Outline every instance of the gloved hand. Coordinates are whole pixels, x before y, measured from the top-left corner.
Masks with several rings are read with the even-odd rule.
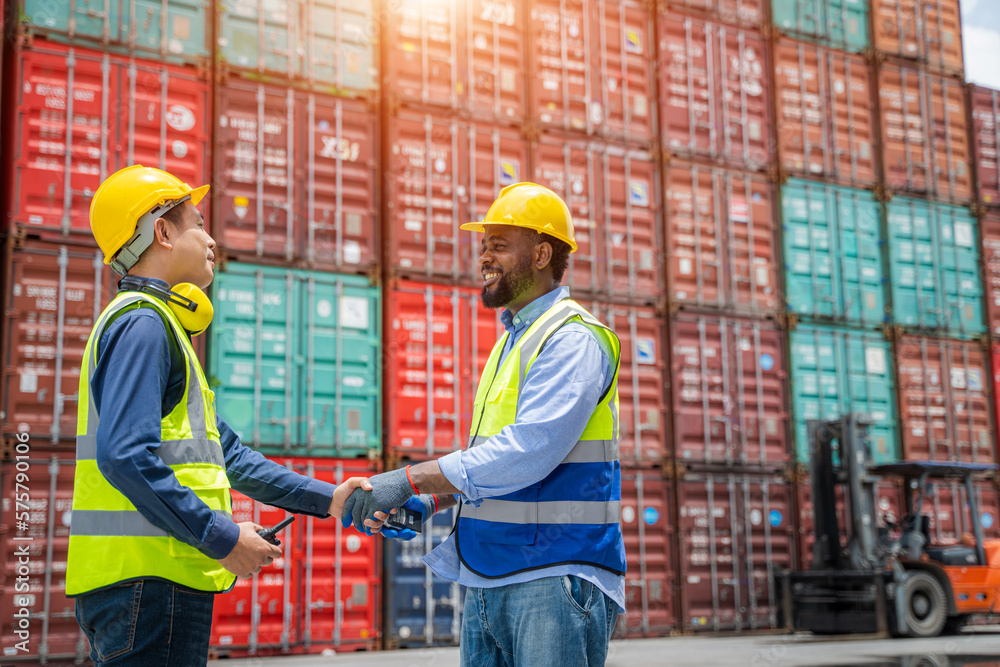
[[[374,511],[380,511],[387,513],[392,509],[400,506],[415,494],[405,468],[403,468],[369,477],[372,491],[365,491],[358,487],[345,502],[342,518],[343,526],[348,527],[352,522],[356,529],[368,535],[374,534],[364,524],[364,520],[374,520]]]
[[[402,507],[422,513],[422,524],[426,524],[430,518],[435,512],[436,504],[432,496],[428,494],[412,497],[403,504]],[[384,527],[380,530],[383,537],[390,539],[400,539],[406,541],[413,539],[418,533],[410,529],[397,529]]]

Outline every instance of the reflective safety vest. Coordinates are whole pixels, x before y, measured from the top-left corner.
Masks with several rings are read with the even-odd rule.
[[[617,386],[620,361],[620,343],[616,335],[575,302],[567,299],[556,303],[532,324],[498,367],[508,334],[497,342],[486,365],[476,394],[469,447],[477,446],[516,421],[520,395],[526,375],[550,335],[570,321],[582,321],[612,352],[614,373],[611,385],[598,403],[577,443],[562,462],[543,481],[507,495],[484,499],[478,507],[462,505],[454,534],[460,559],[469,570],[483,577],[496,578],[531,570],[565,564],[590,564],[623,575],[626,569],[623,539],[619,521],[621,498]]]
[[[124,292],[114,299],[101,315],[88,341],[82,362],[79,388],[77,451],[66,580],[66,595],[78,595],[127,580],[149,577],[164,579],[197,590],[216,593],[230,589],[236,577],[223,568],[220,563],[150,523],[129,500],[109,483],[97,465],[97,431],[99,418],[95,408],[91,387],[101,335],[114,316],[125,310],[147,304],[157,311],[180,344],[187,366],[183,399],[161,422],[161,445],[153,451],[172,469],[179,483],[189,488],[222,519],[232,520],[230,488],[216,419],[214,399],[188,336],[168,307],[154,297],[136,292]],[[158,397],[150,397],[158,409],[161,403]]]

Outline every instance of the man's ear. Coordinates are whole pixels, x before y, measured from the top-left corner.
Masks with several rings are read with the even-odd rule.
[[[551,263],[552,255],[552,247],[550,243],[545,241],[536,246],[535,251],[535,259],[536,269],[542,270]]]
[[[156,219],[153,226],[154,234],[154,241],[168,249],[172,249],[172,228],[166,219],[161,217]]]

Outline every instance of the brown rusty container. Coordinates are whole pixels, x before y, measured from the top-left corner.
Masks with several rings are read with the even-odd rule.
[[[760,27],[765,23],[768,0],[666,0],[663,4],[673,11],[685,14],[698,14],[703,13],[720,22],[732,25],[745,25],[751,27]]]
[[[776,255],[775,216],[771,185],[763,175],[673,161],[665,170],[666,244],[665,254],[671,302],[684,306],[761,316],[775,312],[780,307],[778,260]]]
[[[929,517],[930,544],[936,545],[961,543],[973,533],[968,508],[968,495],[963,483],[939,480],[931,481],[925,493],[921,513]],[[1000,500],[996,487],[990,482],[975,482],[973,488],[979,510],[978,520],[983,530],[983,539],[997,539],[1000,535]]]
[[[986,293],[985,303],[988,321],[988,329],[991,335],[1000,337],[1000,211],[988,210],[986,214],[980,218],[980,224],[982,236],[982,251],[983,277]]]
[[[967,203],[973,198],[965,98],[961,82],[948,77],[934,75],[918,69],[885,65],[879,68],[878,81],[881,114],[882,144],[885,183],[891,191],[924,194],[939,200],[959,204]]]
[[[872,0],[873,39],[875,48],[880,54],[914,60],[935,72],[951,74],[961,77],[963,72],[963,57],[959,0]]]
[[[783,169],[793,174],[817,178],[828,178],[848,186],[864,188],[872,186],[878,181],[874,149],[876,128],[872,108],[870,68],[863,57],[829,49],[808,42],[780,39],[774,49],[776,105],[779,162]]]
[[[1000,207],[1000,91],[976,86],[969,86],[970,104],[972,123],[973,145],[979,201],[989,207]]]
[[[990,370],[988,356],[979,343],[912,336],[905,336],[896,345],[896,360],[904,458],[908,460],[936,460],[975,463],[994,463],[996,459],[996,438],[992,423],[989,396]]]

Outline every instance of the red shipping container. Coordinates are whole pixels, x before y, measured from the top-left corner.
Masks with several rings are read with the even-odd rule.
[[[961,82],[947,77],[933,75],[921,70],[884,65],[879,68],[878,81],[881,110],[882,145],[885,183],[890,189],[929,195],[939,200],[962,204],[972,199],[972,184],[965,99]]]
[[[659,472],[622,470],[621,523],[627,561],[625,615],[620,617],[615,632],[615,638],[662,637],[677,625],[674,613],[675,571],[673,556],[673,503],[672,482],[663,479]]]
[[[821,47],[812,43],[782,39],[776,43],[774,54],[779,158],[782,169],[798,175],[830,178],[851,187],[870,187],[876,183],[877,173],[874,151],[876,129],[872,109],[870,69],[863,57]]]
[[[756,27],[763,25],[765,20],[766,0],[665,0],[664,5],[674,11],[686,14],[695,14],[703,12],[724,23],[735,25],[745,25]]]
[[[678,481],[680,567],[683,629],[697,631],[752,631],[777,627],[777,603],[774,592],[774,576],[779,568],[789,569],[793,564],[794,536],[790,485],[780,477],[730,473],[710,475],[689,475]]]
[[[16,143],[10,183],[11,220],[27,227],[67,234],[78,231],[90,243],[89,208],[93,194],[108,175],[132,163],[164,169],[193,186],[209,182],[207,149],[210,107],[208,83],[194,70],[35,40],[35,48],[22,50],[18,56],[17,107],[12,140]]]
[[[689,465],[697,464],[780,468],[790,461],[785,394],[787,379],[784,358],[784,337],[774,323],[722,317],[677,315],[670,322],[673,351],[670,382],[673,396],[674,457]]]
[[[1000,211],[987,210],[980,219],[980,225],[982,237],[982,249],[983,275],[986,292],[985,304],[987,313],[989,332],[995,336],[1000,335]]]
[[[937,545],[955,544],[963,541],[963,536],[973,534],[968,504],[968,496],[964,484],[957,482],[938,481],[930,482],[925,490],[923,506],[920,513],[929,516],[930,543]],[[974,482],[974,489],[979,511],[978,519],[985,539],[1000,539],[1000,497],[996,488],[992,482]]]
[[[963,57],[959,0],[873,0],[871,7],[874,29],[873,40],[876,51],[884,54],[915,60],[926,65],[930,70],[959,76],[963,75]]]
[[[34,450],[35,439],[27,442],[30,451],[26,460],[4,462],[0,469],[3,523],[0,528],[0,581],[4,584],[0,595],[0,640],[4,649],[3,658],[27,658],[50,664],[57,660],[83,660],[89,656],[89,645],[75,618],[75,602],[64,594],[75,467],[75,458],[44,457]],[[18,627],[14,614],[24,607],[29,613],[28,653],[18,651],[14,646],[24,640],[13,633]],[[15,504],[16,495],[27,493],[28,530],[18,530],[14,519],[25,510]],[[20,569],[24,564],[23,549],[27,549],[27,591],[23,590]],[[27,481],[18,478],[19,472],[27,476]]]
[[[730,171],[688,163],[674,162],[665,169],[667,265],[670,298],[672,302],[703,308],[760,316],[776,312],[781,304],[778,293],[779,279],[775,234],[776,220],[772,196],[773,189],[764,177],[747,172]]]
[[[751,171],[764,170],[771,162],[770,111],[770,76],[767,71],[766,42],[759,32],[751,29],[733,29],[703,19],[668,12],[660,14],[658,25],[659,114],[662,146],[670,154],[686,157],[707,158]]]
[[[215,158],[218,181],[213,200],[217,208],[215,239],[227,252],[247,261],[277,260],[332,271],[365,273],[377,261],[375,196],[376,180],[376,119],[364,102],[309,93],[264,84],[233,81],[220,89]]]
[[[934,460],[985,463],[994,463],[996,459],[996,437],[992,425],[988,388],[989,368],[986,354],[978,343],[910,336],[905,336],[896,344],[896,361],[901,420],[904,458],[910,460]]]
[[[480,235],[459,230],[462,223],[481,218],[502,188],[527,179],[528,145],[518,130],[472,124],[452,118],[401,112],[389,121],[389,143],[385,187],[388,245],[390,255],[399,272],[410,277],[443,277],[466,284],[482,284],[478,263]]]
[[[979,201],[988,206],[1000,206],[1000,91],[971,85],[969,89],[973,139],[973,153],[975,162]]]

